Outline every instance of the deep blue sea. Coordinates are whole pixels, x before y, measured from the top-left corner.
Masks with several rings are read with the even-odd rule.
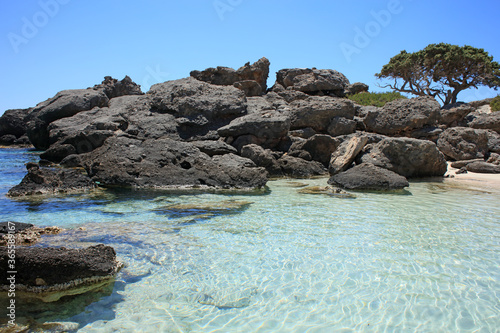
[[[9,188],[19,183],[25,174],[25,162],[38,160],[38,152],[19,149],[0,149],[0,220],[32,223],[38,226],[56,226],[66,229],[62,234],[44,237],[38,246],[84,247],[100,243],[114,247],[118,257],[125,265],[113,284],[95,292],[64,298],[57,302],[19,305],[17,320],[49,332],[63,331],[76,332],[500,332],[500,190],[481,184],[464,184],[452,181],[434,182],[412,182],[406,193],[357,193],[354,199],[299,193],[307,185],[326,185],[326,179],[270,181],[264,194],[173,193],[164,191],[100,190],[89,193],[31,198],[27,200],[13,200],[5,196]]]

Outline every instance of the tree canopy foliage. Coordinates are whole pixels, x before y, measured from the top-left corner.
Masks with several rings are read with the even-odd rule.
[[[409,53],[403,50],[397,55],[390,59],[389,63],[384,65],[380,73],[374,75],[380,79],[388,79],[393,82],[384,86],[400,92],[421,96],[428,95],[441,100],[444,105],[456,102],[459,92],[472,87],[486,86],[497,89],[500,85],[500,64],[494,60],[485,50],[466,45],[462,46],[442,43],[438,44],[431,44],[422,50],[413,53]]]

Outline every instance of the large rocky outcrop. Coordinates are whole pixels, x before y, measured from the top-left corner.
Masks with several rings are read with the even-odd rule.
[[[377,143],[366,145],[359,161],[363,163],[369,163],[382,168],[393,171],[407,178],[414,177],[422,177],[443,176],[448,168],[443,154],[437,148],[436,144],[430,141],[410,138],[392,138],[388,137]]]
[[[251,160],[232,154],[210,156],[200,151],[194,144],[165,138],[141,140],[124,135],[111,137],[100,147],[82,157],[82,163],[93,180],[107,186],[113,185],[143,188],[201,188],[205,187],[222,189],[231,188],[251,189],[263,187],[267,181],[265,169],[257,167]]]
[[[311,96],[306,99],[295,100],[289,104],[292,122],[291,123],[291,129],[311,128],[318,132],[326,133],[326,132],[332,121],[336,117],[341,117],[353,120],[354,114],[355,114],[354,103],[348,99],[338,98],[334,98],[327,96]]]
[[[27,109],[18,109],[6,110],[0,118],[0,144],[12,145],[13,144],[30,144],[26,136],[27,127],[26,124],[25,119],[29,113],[33,109],[29,108]]]
[[[18,197],[37,194],[46,194],[69,193],[92,190],[96,187],[95,183],[81,170],[65,169],[49,168],[41,167],[35,163],[28,163],[26,167],[28,171],[27,175],[23,179],[20,183],[9,190],[7,195],[11,197]]]
[[[292,69],[282,69],[277,72],[277,76],[276,83],[287,89],[295,90],[314,95],[330,95],[340,97],[344,97],[344,91],[349,87],[349,80],[341,73],[337,71],[329,69],[312,69],[306,68],[304,69],[298,68]]]
[[[216,85],[226,85],[233,86],[244,91],[247,96],[259,96],[266,92],[267,88],[267,80],[269,73],[270,62],[267,58],[263,57],[253,64],[247,63],[237,70],[227,67],[208,68],[202,71],[195,70],[190,73],[190,76],[198,80],[210,83]]]
[[[132,81],[129,76],[125,76],[125,78],[120,81],[111,77],[112,76],[106,76],[102,82],[102,83],[93,87],[94,90],[100,90],[104,92],[109,99],[127,95],[142,95],[143,93],[139,85]]]
[[[16,252],[16,275],[15,273],[16,296],[21,297],[39,298],[47,302],[56,301],[63,296],[78,294],[102,286],[102,284],[112,280],[123,265],[116,260],[116,253],[113,248],[101,244],[82,249],[24,247],[17,247]],[[0,272],[0,278],[2,282],[1,289],[5,291],[9,289],[9,271],[3,268]],[[0,247],[0,267],[6,267],[9,259],[7,247]]]
[[[450,159],[455,160],[466,160],[485,157],[489,150],[488,145],[488,131],[484,130],[464,127],[454,127],[446,130],[441,134],[437,143],[439,150]]]
[[[329,179],[328,184],[351,190],[395,190],[402,189],[409,186],[409,184],[406,178],[396,173],[383,168],[378,167],[368,163],[364,163],[356,166],[346,171],[334,175]]]
[[[399,99],[385,104],[382,108],[370,109],[364,119],[364,123],[368,131],[391,136],[394,135],[404,135],[414,130],[428,126],[432,126],[436,125],[440,116],[440,105],[436,100],[430,97],[419,97],[411,99]]]
[[[468,123],[469,127],[477,129],[488,129],[496,131],[498,133],[500,133],[500,111],[495,111],[497,112],[493,112],[485,114],[478,114],[474,115]]]
[[[331,155],[329,163],[329,170],[330,176],[347,170],[364,147],[368,142],[369,138],[366,136],[354,136],[349,139],[346,139]]]

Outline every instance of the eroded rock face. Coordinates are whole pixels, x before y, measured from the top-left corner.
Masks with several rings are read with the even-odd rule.
[[[27,174],[20,183],[9,190],[7,195],[11,197],[19,197],[37,194],[46,194],[71,193],[91,190],[96,188],[96,184],[81,170],[48,168],[42,167],[35,163],[28,163],[27,166],[28,173]]]
[[[464,127],[447,128],[440,136],[437,143],[439,150],[449,158],[453,160],[466,160],[478,158],[484,158],[489,149],[488,146],[488,132],[485,130],[475,129]]]
[[[411,131],[428,126],[434,126],[437,122],[440,116],[440,105],[436,100],[430,97],[419,97],[411,99],[399,99],[385,104],[384,107],[375,109],[371,108],[364,119],[364,123],[368,131],[386,135],[403,135]]]
[[[76,294],[89,289],[81,287],[94,285],[113,278],[123,265],[116,260],[116,254],[113,248],[101,244],[83,249],[52,248],[22,247],[16,248],[16,293],[27,297],[40,298],[45,301],[54,301],[65,295]],[[7,247],[0,247],[0,267],[7,267],[8,255]],[[0,278],[3,283],[7,283],[8,271],[3,269],[0,272]],[[4,284],[0,287],[5,291],[10,287]]]
[[[25,119],[29,113],[33,109],[29,108],[27,109],[18,109],[6,110],[0,118],[0,144],[28,144],[27,140],[21,139],[26,136],[27,127]]]
[[[439,123],[450,127],[463,125],[465,122],[465,118],[467,115],[475,110],[475,108],[468,104],[458,103],[454,103],[456,104],[451,104],[444,107],[440,111]]]
[[[267,174],[265,169],[257,167],[251,160],[232,154],[210,156],[202,152],[192,143],[177,141],[170,139],[147,139],[143,141],[125,136],[111,137],[99,148],[85,155],[83,163],[89,175],[100,184],[137,187],[142,188],[200,188],[204,187],[225,189],[230,188],[251,189],[263,187],[267,181]]]
[[[277,72],[277,83],[287,89],[295,90],[314,95],[319,94],[331,95],[343,98],[345,89],[348,87],[349,83],[348,79],[341,73],[337,71],[329,69],[307,69],[295,68],[293,69],[282,69]]]
[[[500,111],[495,111],[497,112],[493,112],[486,114],[476,114],[468,124],[469,127],[476,129],[488,129],[496,131],[498,133],[500,133]]]
[[[218,66],[217,68],[208,68],[202,71],[191,71],[190,76],[198,80],[210,83],[216,85],[234,86],[239,89],[245,92],[246,96],[259,96],[266,92],[267,88],[267,80],[269,73],[269,69],[270,63],[268,59],[264,57],[253,64],[247,63],[237,70],[227,67]]]
[[[125,78],[120,81],[111,77],[112,76],[106,76],[102,82],[102,83],[93,87],[94,90],[102,90],[106,95],[110,99],[117,97],[128,95],[140,95],[144,94],[141,90],[140,86],[131,80],[130,76],[125,76]]]
[[[327,184],[338,186],[342,188],[353,190],[395,190],[402,189],[409,186],[409,184],[406,178],[396,173],[383,168],[378,167],[368,163],[363,163],[352,168],[344,172],[333,175],[329,180]]]
[[[423,177],[442,176],[446,173],[447,167],[446,161],[443,154],[439,151],[434,143],[430,141],[407,138],[392,138],[388,137],[375,144],[366,145],[364,151],[363,155],[361,155],[360,162],[367,163],[395,172],[405,177]]]
[[[355,136],[342,142],[340,146],[331,154],[331,158],[329,164],[329,170],[330,176],[347,170],[352,163],[353,163],[355,159],[362,150],[369,140],[367,136]]]

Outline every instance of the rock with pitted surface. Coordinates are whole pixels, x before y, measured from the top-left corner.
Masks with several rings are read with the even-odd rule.
[[[35,147],[42,150],[46,149],[50,146],[49,139],[49,134],[48,127],[50,123],[59,119],[73,116],[80,112],[90,110],[95,107],[104,107],[108,105],[109,100],[105,93],[101,90],[85,89],[79,89],[77,90],[67,90],[59,92],[53,97],[37,105],[29,114],[26,118],[27,124],[27,133],[30,140]]]
[[[455,160],[466,160],[478,158],[484,158],[489,150],[488,145],[489,136],[488,135],[488,131],[484,130],[464,127],[453,127],[445,130],[440,136],[437,143],[440,151],[450,159]]]
[[[282,69],[277,72],[277,78],[276,82],[286,89],[297,90],[308,94],[315,95],[319,94],[330,95],[340,97],[344,97],[344,92],[349,84],[349,80],[340,72],[330,69],[323,69],[295,68],[293,69]]]
[[[277,161],[275,154],[269,149],[265,149],[258,145],[254,144],[250,144],[242,147],[241,152],[241,156],[249,159],[253,161],[256,165],[260,167],[264,167],[268,172],[270,176],[282,176],[283,174],[282,170]]]
[[[27,128],[25,120],[26,117],[32,109],[31,108],[27,109],[18,109],[6,110],[0,118],[0,144],[25,144],[25,141],[19,141],[22,137],[26,135]]]
[[[443,107],[440,111],[439,123],[445,125],[449,127],[463,126],[465,123],[465,118],[467,115],[475,110],[475,108],[468,104],[460,103],[453,103],[455,104],[450,104]]]
[[[466,170],[470,172],[481,173],[488,173],[499,174],[500,172],[500,165],[496,165],[492,163],[488,163],[484,161],[478,161],[470,163],[469,163],[465,166]]]
[[[102,146],[83,156],[82,163],[93,180],[98,181],[101,185],[108,186],[112,185],[141,188],[179,188],[248,189],[260,188],[267,183],[267,174],[264,168],[259,168],[250,160],[231,153],[212,157],[202,152],[192,143],[178,141],[166,138],[141,140],[123,135],[109,138]]]
[[[59,248],[20,247],[16,248],[16,273],[15,277],[16,289],[16,296],[23,297],[39,298],[46,302],[55,301],[66,295],[73,295],[88,291],[94,287],[102,286],[103,282],[108,282],[113,279],[123,265],[116,258],[116,251],[111,247],[100,244],[82,249],[68,249],[63,247]],[[4,291],[8,290],[7,279],[9,277],[8,270],[0,269],[1,289]],[[0,247],[0,267],[7,267],[8,252],[6,247]]]
[[[236,71],[232,68],[219,66],[216,68],[208,68],[202,71],[195,70],[190,73],[190,76],[198,80],[210,83],[216,85],[222,85],[233,86],[244,91],[247,96],[258,96],[267,91],[267,80],[269,73],[269,68],[270,64],[269,60],[264,57],[253,64],[247,63]]]
[[[444,156],[433,142],[429,141],[410,138],[394,138],[388,137],[375,144],[370,144],[366,145],[360,158],[360,162],[367,163],[390,170],[408,178],[413,177],[424,177],[443,176],[447,170],[447,164]]]
[[[223,137],[237,137],[243,135],[251,135],[268,140],[271,139],[278,139],[286,136],[290,127],[290,118],[288,115],[273,111],[262,113],[254,113],[234,119],[232,122],[227,125],[218,129],[218,134]]]
[[[131,80],[130,76],[125,76],[125,78],[120,81],[109,76],[105,76],[104,81],[100,84],[93,87],[94,90],[102,90],[110,100],[111,99],[117,97],[128,95],[140,95],[144,94],[141,90],[140,86]]]
[[[468,124],[469,127],[477,129],[488,129],[496,131],[498,133],[500,133],[500,111],[495,111],[497,112],[493,112],[485,114],[477,114],[472,117]]]
[[[329,96],[310,96],[309,98],[294,101],[289,104],[291,117],[291,130],[311,127],[317,132],[325,133],[334,117],[343,117],[347,119],[353,119],[355,112],[354,103],[348,99],[328,97]]]
[[[370,87],[366,84],[360,82],[356,82],[351,84],[350,84],[346,87],[345,92],[346,95],[350,95],[359,93],[364,92],[368,92],[369,88]]]
[[[436,125],[440,116],[440,105],[434,98],[428,97],[420,97],[411,99],[399,99],[385,104],[382,108],[370,109],[364,119],[364,123],[368,131],[386,135],[404,135],[414,130],[428,126],[432,126]]]
[[[314,161],[307,161],[301,158],[285,155],[280,158],[277,161],[284,175],[287,176],[297,178],[307,178],[315,176],[323,175],[327,175],[327,170],[320,162]]]
[[[351,134],[355,132],[356,131],[357,123],[355,120],[353,120],[338,116],[333,118],[332,119],[327,129],[328,134],[332,136],[338,136]]]
[[[409,186],[409,184],[406,178],[396,173],[383,168],[378,167],[368,163],[363,163],[345,171],[334,175],[329,179],[328,184],[351,190],[399,190]]]
[[[96,184],[81,170],[71,169],[48,168],[42,167],[35,163],[29,163],[26,165],[28,172],[27,174],[20,183],[9,190],[7,195],[11,197],[21,197],[30,195],[41,194],[71,193],[91,190],[96,188]]]

